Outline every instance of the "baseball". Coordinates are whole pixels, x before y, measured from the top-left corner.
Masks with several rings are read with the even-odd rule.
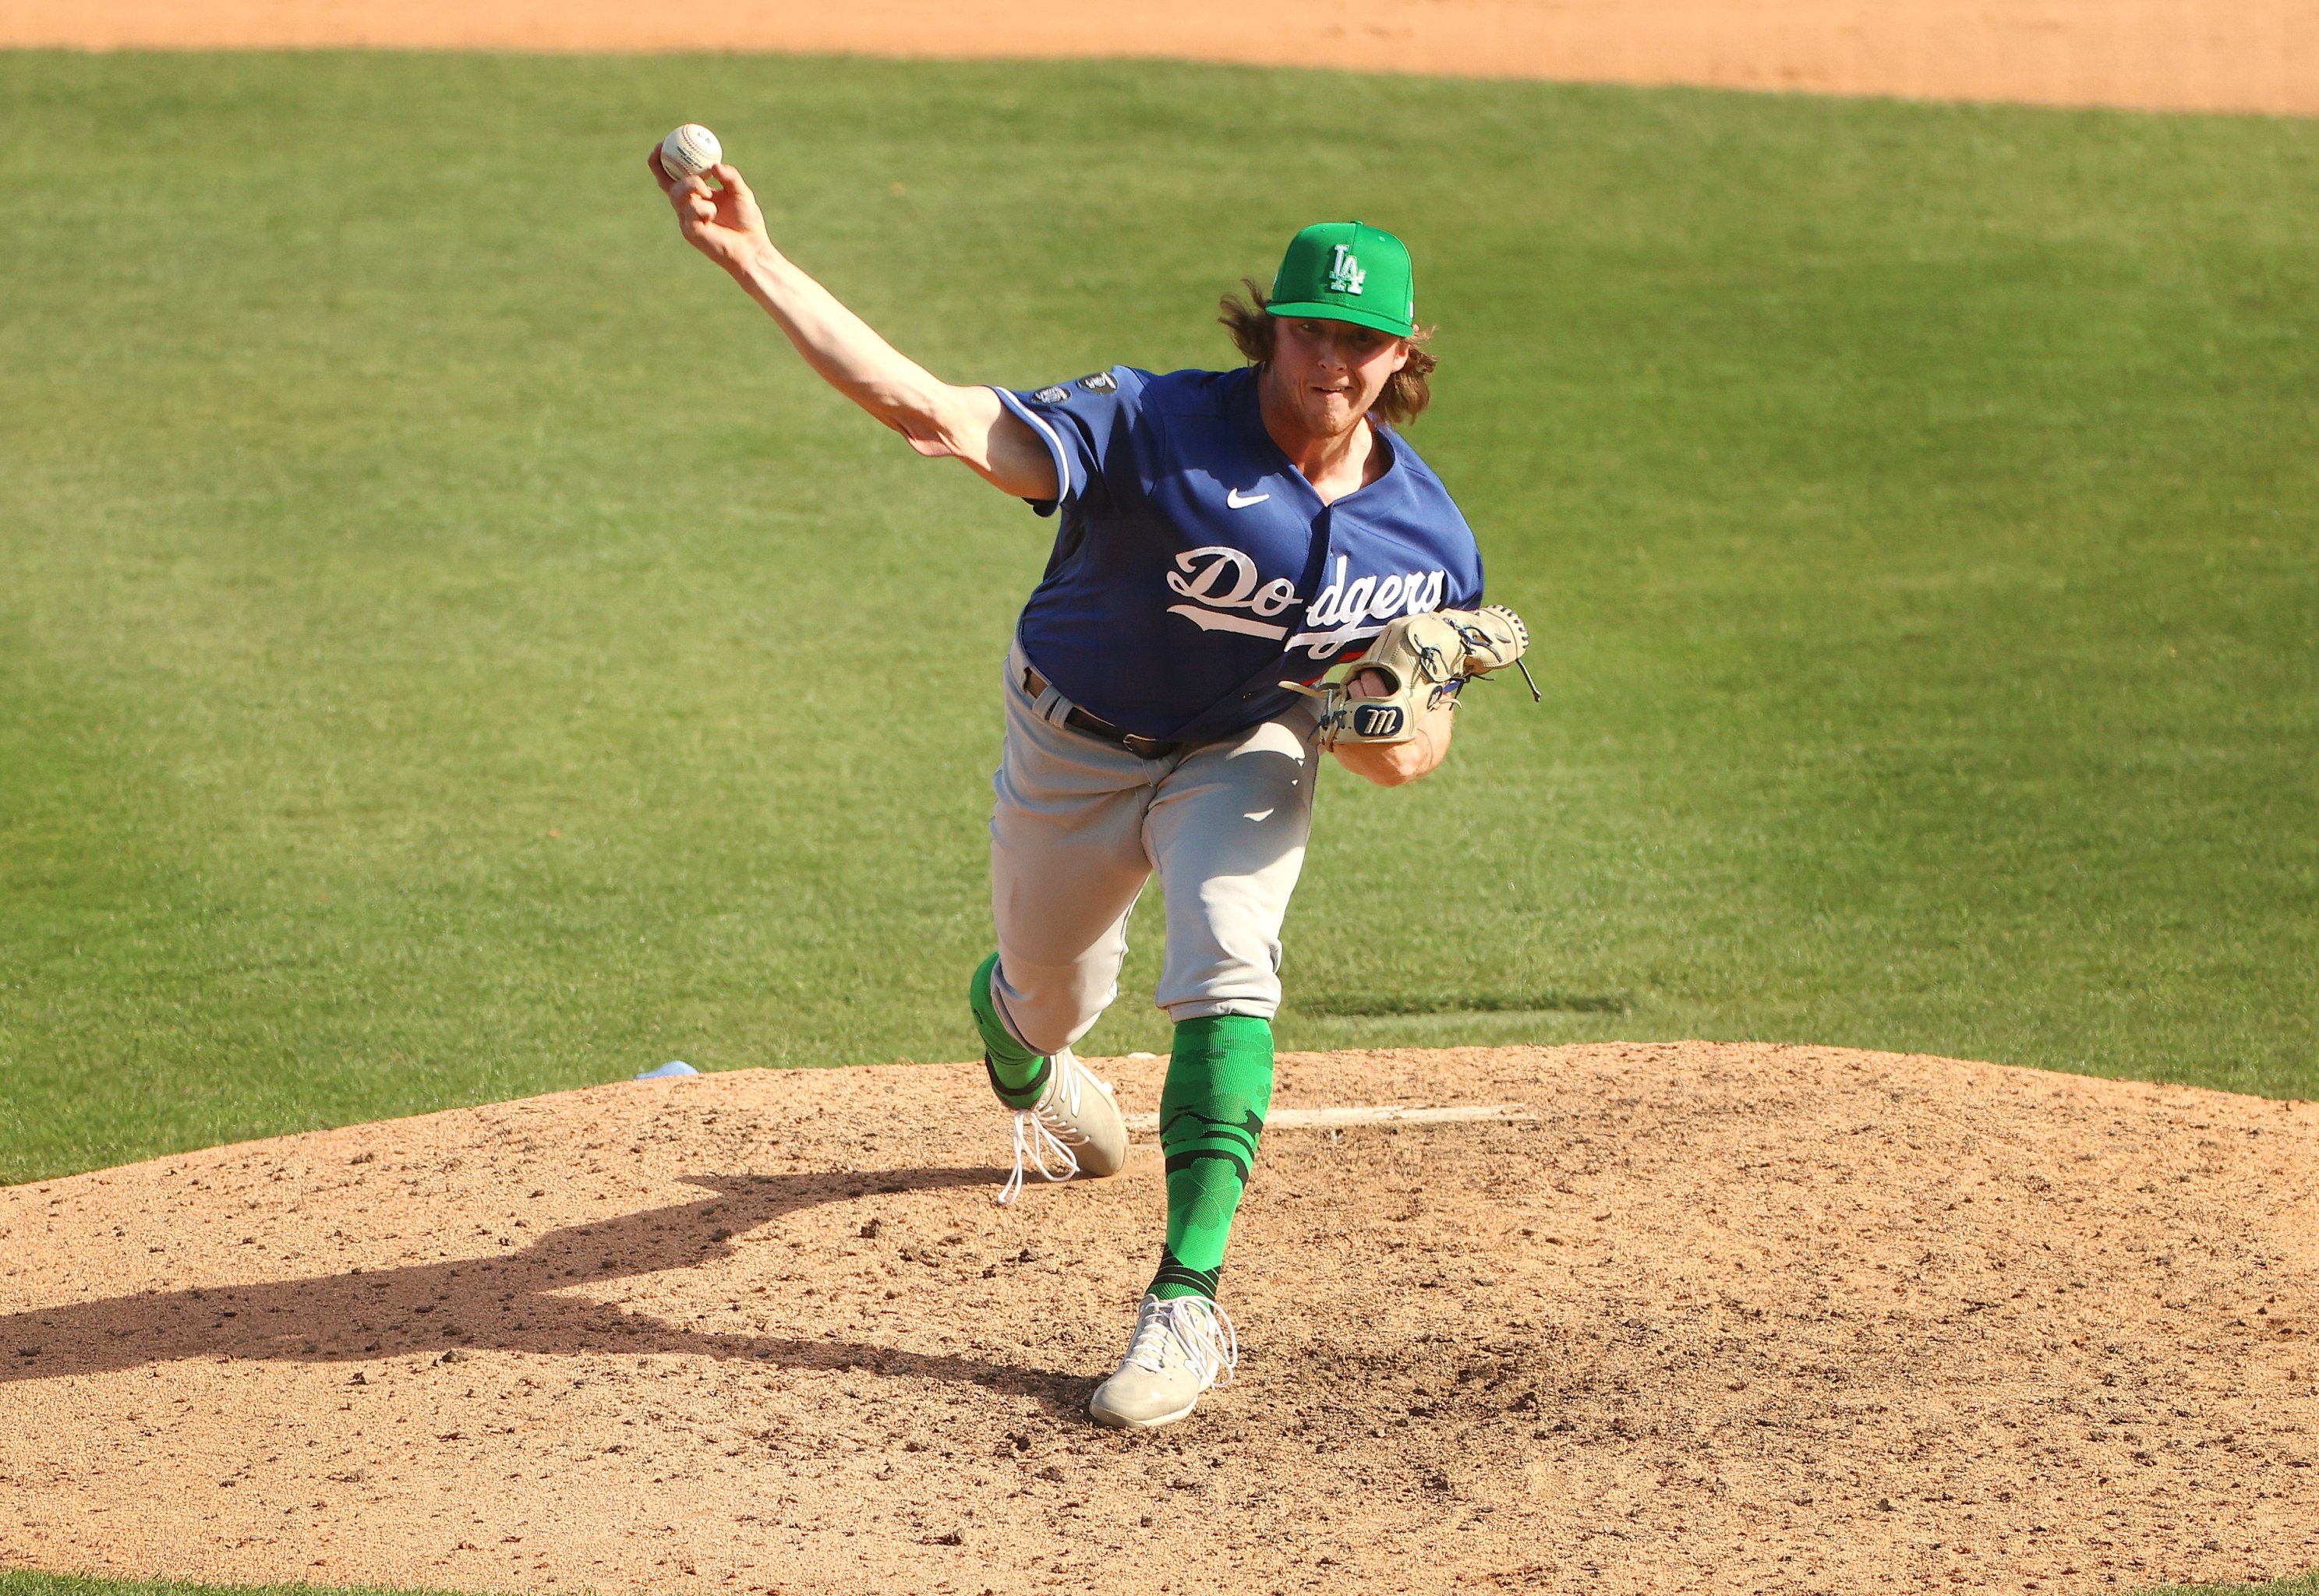
[[[661,163],[671,178],[679,180],[701,175],[722,159],[721,145],[716,135],[705,126],[687,122],[669,133],[661,144]]]

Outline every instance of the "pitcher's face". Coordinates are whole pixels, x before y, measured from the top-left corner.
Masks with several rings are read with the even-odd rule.
[[[1276,393],[1316,437],[1339,437],[1351,430],[1373,407],[1389,378],[1405,365],[1409,353],[1408,340],[1371,328],[1332,319],[1277,317],[1269,376]]]

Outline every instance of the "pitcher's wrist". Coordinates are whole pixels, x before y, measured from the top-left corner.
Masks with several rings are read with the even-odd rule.
[[[760,239],[752,242],[739,257],[726,264],[726,270],[741,286],[761,300],[771,292],[776,274],[787,263],[769,240]]]

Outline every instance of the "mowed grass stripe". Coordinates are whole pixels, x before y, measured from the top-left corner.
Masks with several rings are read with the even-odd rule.
[[[2285,1095],[2319,1095],[2319,526],[2317,126],[1150,66],[16,53],[0,65],[0,1178],[23,1179],[201,1144],[600,1081],[681,1056],[704,1067],[967,1057],[961,981],[988,942],[983,847],[999,654],[1051,530],[955,468],[921,462],[808,376],[751,306],[676,240],[639,158],[676,121],[708,122],[761,186],[784,244],[907,350],[954,378],[1038,383],[1109,364],[1222,364],[1214,299],[1312,218],[1355,213],[1411,238],[1443,362],[1438,408],[1413,432],[1481,530],[1493,594],[1532,618],[1548,699],[1478,689],[1452,767],[1413,791],[1370,792],[1332,772],[1287,941],[1287,1047],[1713,1036],[1914,1049]],[[1090,1050],[1158,1049],[1156,901],[1142,911],[1123,1002]]]
[[[398,1591],[377,1586],[336,1586],[300,1583],[242,1586],[219,1585],[155,1580],[117,1580],[82,1575],[0,1570],[0,1596],[445,1596],[441,1591]]]

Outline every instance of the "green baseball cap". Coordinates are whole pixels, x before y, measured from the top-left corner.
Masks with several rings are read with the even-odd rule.
[[[1408,338],[1414,329],[1413,274],[1408,248],[1391,232],[1356,221],[1316,223],[1303,230],[1291,240],[1274,281],[1268,310],[1275,316],[1310,317],[1348,321]]]

